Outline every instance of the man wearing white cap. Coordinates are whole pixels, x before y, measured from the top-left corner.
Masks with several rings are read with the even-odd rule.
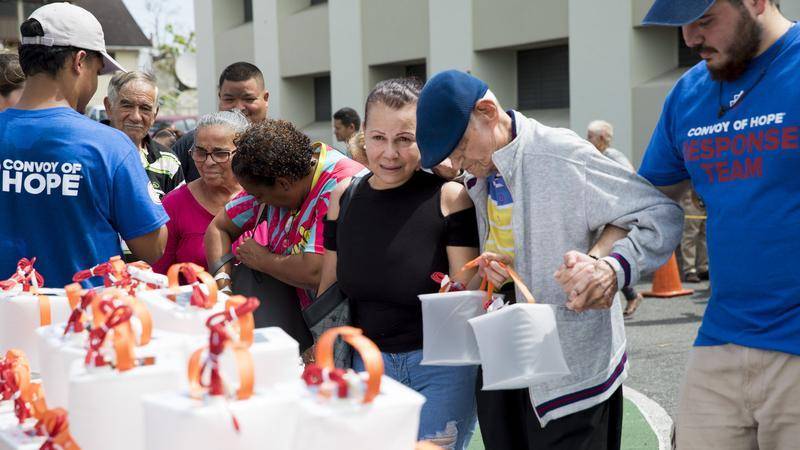
[[[140,163],[138,151],[124,133],[93,121],[80,114],[97,88],[98,75],[123,69],[106,51],[102,26],[90,12],[68,3],[52,3],[37,9],[21,26],[20,64],[28,79],[17,107],[0,113],[0,207],[5,218],[0,223],[0,273],[13,274],[17,260],[23,257],[39,257],[39,269],[48,286],[59,287],[71,282],[72,274],[121,253],[119,235],[124,239],[135,255],[152,263],[161,256],[166,240],[166,223],[168,218],[162,207],[151,200],[148,179]]]

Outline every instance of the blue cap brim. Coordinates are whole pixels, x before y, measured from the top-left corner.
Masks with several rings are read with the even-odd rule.
[[[645,25],[653,25],[672,26],[677,27],[686,25],[695,21],[702,17],[714,3],[714,0],[701,1],[693,0],[656,0],[642,22]]]

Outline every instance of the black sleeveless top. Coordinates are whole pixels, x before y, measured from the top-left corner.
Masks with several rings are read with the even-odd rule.
[[[353,324],[358,327],[385,352],[396,353],[418,350],[422,347],[422,314],[418,294],[437,292],[439,286],[430,277],[435,272],[448,273],[449,269],[446,246],[479,247],[475,207],[443,217],[441,210],[441,189],[445,181],[437,176],[419,170],[402,186],[386,190],[374,190],[365,178],[356,188],[344,217],[340,217],[336,226],[336,242],[327,247],[337,251],[337,277],[340,289],[350,298]]]

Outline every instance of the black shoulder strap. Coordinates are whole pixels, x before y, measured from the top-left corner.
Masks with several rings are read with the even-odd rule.
[[[360,176],[362,177],[353,176],[349,185],[344,192],[342,196],[339,201],[340,206],[339,211],[337,218],[337,222],[339,222],[346,212],[348,208],[356,189],[364,179],[369,176]]]
[[[209,266],[209,273],[212,275],[216,275],[219,270],[225,265],[230,262],[234,260],[235,256],[232,252],[229,252],[224,255],[218,260]],[[263,215],[266,208],[266,204],[261,204],[259,208],[257,217],[254,229],[258,227],[258,226],[264,219]]]

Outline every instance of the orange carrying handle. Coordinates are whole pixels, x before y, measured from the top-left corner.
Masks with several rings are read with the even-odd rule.
[[[379,393],[381,382],[384,371],[383,359],[381,353],[376,344],[364,335],[361,329],[348,326],[330,328],[322,334],[316,344],[316,351],[315,356],[317,365],[324,369],[331,370],[335,368],[333,349],[336,339],[341,336],[344,341],[358,351],[364,363],[368,376],[367,387],[363,403],[371,403]]]
[[[168,270],[167,275],[169,288],[176,293],[168,295],[168,298],[174,302],[176,302],[179,285],[179,275],[182,274],[192,283],[197,280],[203,283],[208,288],[208,294],[202,307],[208,309],[212,308],[216,304],[218,293],[217,285],[213,277],[200,266],[193,263],[179,263],[171,266]]]
[[[225,303],[226,310],[211,317],[207,325],[215,320],[220,320],[216,325],[221,324],[228,320],[236,319],[234,328],[238,328],[239,342],[234,342],[226,338],[223,351],[233,351],[238,370],[240,383],[236,395],[237,399],[242,400],[252,397],[254,387],[254,363],[248,347],[253,344],[255,324],[252,311],[241,315],[236,315],[236,309],[250,300],[243,296],[230,296]],[[204,351],[209,350],[208,345],[193,352],[189,360],[188,371],[190,394],[193,398],[201,398],[204,390],[202,380],[204,365],[201,358]],[[211,384],[223,381],[211,379]],[[218,361],[211,361],[211,364],[218,364]]]
[[[251,397],[254,391],[254,364],[252,356],[247,347],[240,343],[235,343],[227,342],[226,349],[234,352],[236,362],[238,370],[240,384],[236,394],[237,400],[245,400]],[[202,353],[209,347],[203,347],[193,352],[189,360],[188,367],[188,376],[190,396],[197,399],[201,399],[204,391],[205,390],[201,382],[203,367],[201,360]]]
[[[52,449],[73,450],[81,450],[70,433],[67,412],[61,408],[55,408],[50,410],[45,411],[36,426],[38,434],[47,437],[46,443],[40,448],[48,450]]]
[[[142,326],[141,335],[136,337],[135,342],[136,346],[143,346],[148,344],[152,337],[153,322],[151,314],[144,304],[128,294],[124,291],[116,288],[108,288],[98,294],[96,299],[91,306],[93,314],[93,326],[101,326],[107,318],[105,313],[100,309],[100,301],[111,296],[115,299],[120,301],[132,308],[134,316],[138,318]],[[131,328],[131,336],[134,336]]]
[[[32,417],[39,420],[47,409],[43,388],[40,382],[35,383],[31,382],[31,373],[29,364],[26,355],[21,350],[11,349],[6,353],[5,360],[13,363],[13,372],[18,389],[22,400],[30,405]]]
[[[512,267],[508,266],[503,263],[498,261],[498,264],[503,268],[509,272],[509,275],[514,282],[517,289],[519,289],[527,303],[536,303],[536,300],[517,272]],[[491,300],[494,289],[493,285],[485,276],[479,289],[486,292],[486,299],[487,305]],[[467,271],[478,267],[483,257],[480,256],[468,262],[464,266],[455,276],[460,275]],[[440,289],[440,293],[445,292],[446,286],[444,286]]]
[[[237,316],[236,327],[234,328],[238,328],[239,342],[248,347],[254,342],[254,332],[255,326],[253,314],[252,312],[240,316]],[[230,314],[235,316],[235,309],[246,302],[248,298],[239,295],[228,297],[225,306],[226,310],[230,312]]]
[[[52,323],[52,319],[51,315],[52,313],[50,300],[48,296],[37,294],[38,303],[39,309],[40,322],[40,326],[47,326]]]
[[[134,334],[132,330],[130,322],[126,321],[113,328],[113,345],[116,356],[116,370],[123,372],[134,368],[136,364],[135,351],[135,343]]]

